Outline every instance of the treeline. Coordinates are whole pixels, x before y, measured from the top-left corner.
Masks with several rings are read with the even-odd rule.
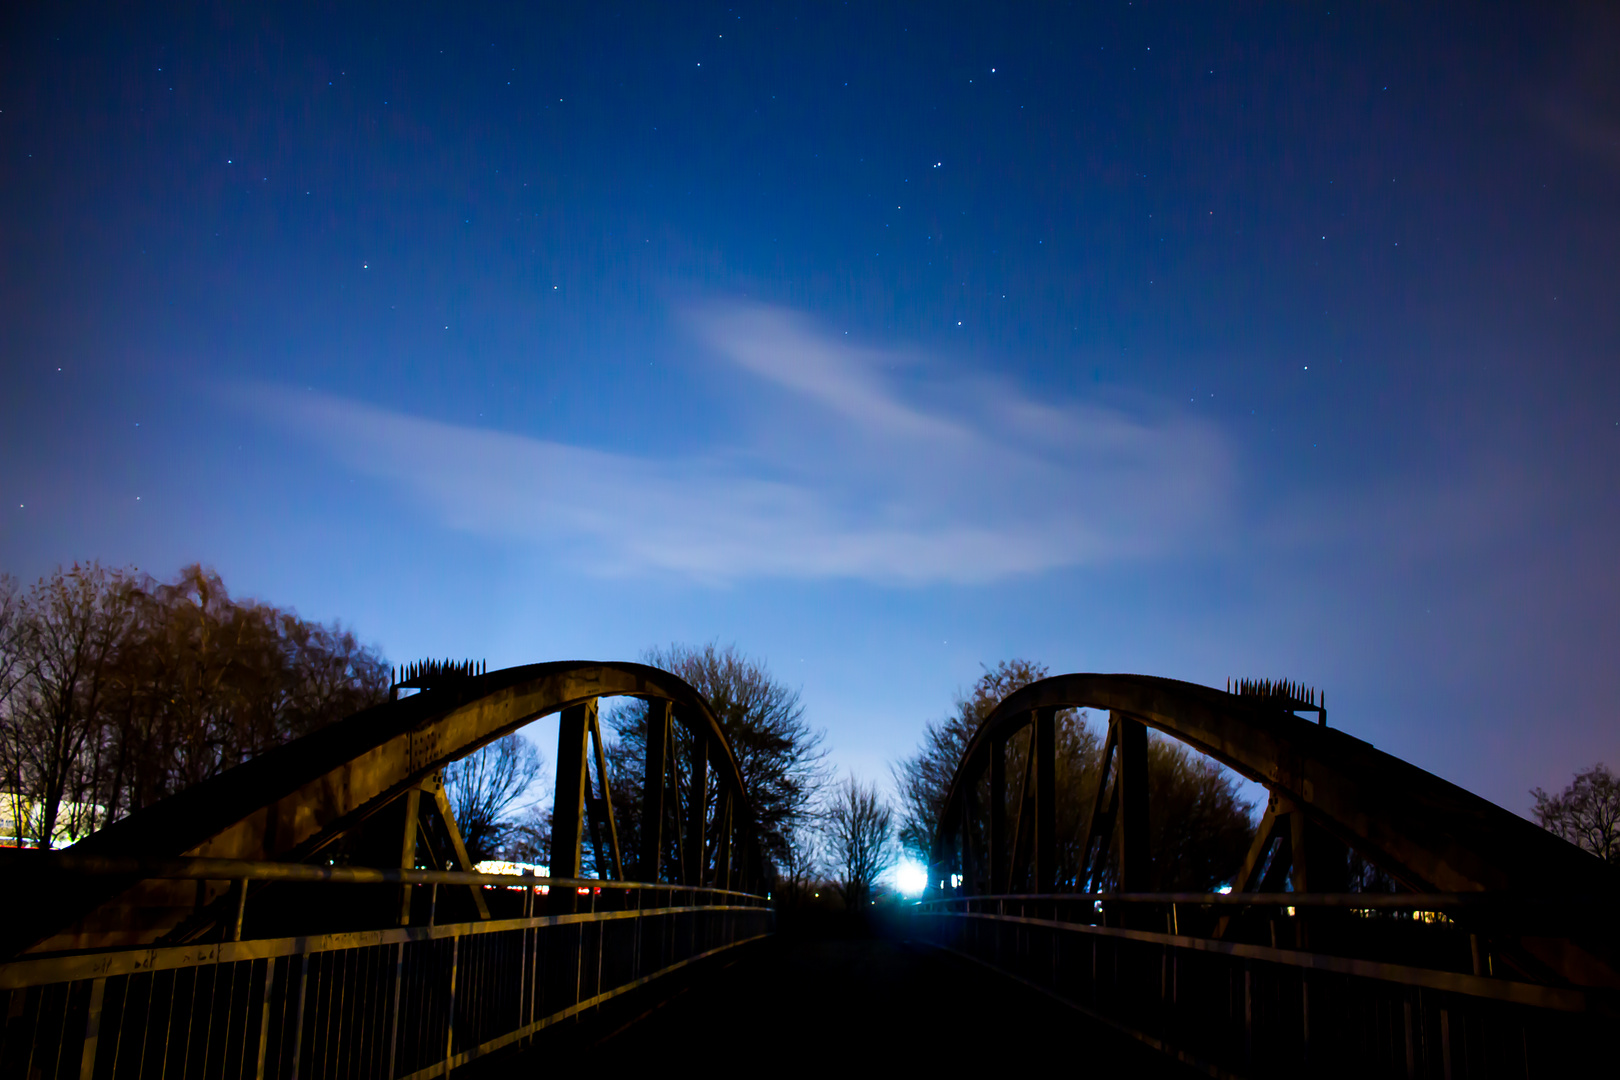
[[[385,698],[389,672],[381,657],[339,626],[309,622],[289,610],[230,596],[218,574],[195,564],[167,583],[141,573],[75,564],[22,589],[10,576],[0,576],[0,843],[59,847],[155,801]]]
[[[1149,790],[1148,841],[1151,854],[1148,888],[1153,891],[1205,891],[1229,880],[1242,861],[1253,835],[1253,807],[1242,798],[1238,778],[1215,762],[1169,739],[1150,739],[1147,766]],[[985,670],[978,682],[958,699],[953,715],[927,724],[919,751],[896,765],[893,775],[901,798],[899,837],[904,846],[924,862],[957,765],[983,721],[1005,696],[1047,675],[1044,665],[1014,659]],[[1066,710],[1059,715],[1055,733],[1055,763],[1058,881],[1072,882],[1080,873],[1089,812],[1102,774],[1102,739],[1084,711]],[[1007,777],[1023,776],[1028,749],[1028,728],[1007,745]],[[1117,864],[1103,867],[1101,887],[1110,888],[1117,882]],[[979,805],[988,806],[988,778],[980,779]],[[1011,882],[1015,890],[1032,885],[1031,881]]]

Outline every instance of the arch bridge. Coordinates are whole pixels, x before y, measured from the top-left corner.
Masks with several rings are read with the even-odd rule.
[[[532,1038],[542,1030],[695,961],[769,933],[774,917],[761,891],[763,870],[744,780],[725,733],[703,696],[671,673],[633,663],[561,662],[486,672],[469,665],[427,664],[410,669],[390,701],[284,746],[112,824],[65,852],[5,851],[0,931],[0,996],[8,1003],[0,1039],[0,1077],[432,1077]],[[441,775],[446,766],[548,714],[559,720],[549,871],[546,876],[478,873],[458,832]],[[647,702],[641,805],[614,807],[598,712],[600,700],[617,696]]]
[[[1613,1029],[1620,1000],[1620,954],[1612,919],[1620,893],[1613,868],[1520,817],[1326,724],[1326,706],[1312,693],[1290,684],[1240,683],[1235,693],[1147,675],[1074,674],[1039,680],[1007,696],[981,724],[956,769],[933,836],[930,889],[917,911],[925,938],[1053,994],[1093,1018],[1210,1075],[1481,1076],[1567,1075],[1613,1055],[1598,1036]],[[1150,842],[1149,730],[1208,756],[1269,792],[1268,807],[1227,892],[1154,892],[1161,859]],[[1100,765],[1087,806],[1059,806],[1082,785],[1060,784],[1056,734],[1082,708],[1109,716]]]
[[[636,664],[568,662],[494,671],[431,664],[408,672],[400,696],[134,814],[64,852],[0,851],[1,1077],[434,1077],[479,1061],[701,959],[769,935],[775,925],[743,774],[709,703],[673,674]],[[1539,1076],[1591,1071],[1620,1012],[1620,953],[1611,919],[1620,893],[1613,869],[1515,815],[1328,725],[1322,702],[1293,685],[1240,684],[1234,693],[1143,675],[1071,674],[1039,681],[1008,695],[984,721],[958,763],[934,833],[929,891],[901,920],[905,934],[1026,983],[1126,1038],[1208,1076]],[[549,868],[544,875],[479,874],[459,836],[441,776],[445,767],[544,715],[559,724]],[[1227,893],[1164,891],[1165,852],[1153,850],[1152,738],[1176,740],[1268,789],[1268,806]],[[639,804],[614,806],[598,709],[613,696],[647,703]],[[1079,783],[1057,748],[1081,708],[1108,714],[1102,753]],[[827,1032],[847,1023],[835,993],[778,1022]],[[753,998],[776,994],[798,976],[754,951]],[[956,1026],[937,1037],[970,1053],[1014,1035]],[[934,980],[914,984],[919,1000],[948,994]]]

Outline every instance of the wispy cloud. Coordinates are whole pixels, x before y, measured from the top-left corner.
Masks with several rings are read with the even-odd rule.
[[[548,546],[603,574],[672,573],[715,582],[765,577],[848,578],[898,583],[981,582],[1021,574],[1168,554],[1200,542],[1225,515],[1232,489],[1231,452],[1215,427],[1186,417],[1133,415],[1119,409],[1038,401],[1001,382],[944,375],[916,355],[845,347],[789,311],[756,306],[726,306],[694,312],[689,323],[719,359],[753,378],[734,378],[751,418],[698,455],[653,459],[424,419],[320,394],[282,390],[254,395],[276,418],[326,446],[348,467],[396,485],[453,528]]]

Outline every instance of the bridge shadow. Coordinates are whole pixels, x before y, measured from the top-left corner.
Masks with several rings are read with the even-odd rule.
[[[652,997],[622,1002],[505,1060],[488,1063],[477,1076],[526,1077],[555,1072],[559,1064],[597,1065],[610,1061],[616,1070],[668,1068],[672,1053],[694,1053],[789,1073],[881,1067],[958,1069],[967,1062],[999,1065],[1069,1063],[1103,1076],[1186,1077],[1197,1075],[1146,1047],[1024,985],[974,963],[878,927],[826,920],[797,926],[718,958]]]

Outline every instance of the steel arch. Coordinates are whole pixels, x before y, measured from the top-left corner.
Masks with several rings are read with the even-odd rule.
[[[1076,673],[1045,678],[1008,695],[979,726],[956,771],[934,836],[932,881],[948,880],[948,861],[974,786],[991,766],[992,747],[1023,727],[1065,708],[1094,708],[1155,729],[1203,753],[1250,780],[1261,783],[1316,827],[1373,860],[1415,893],[1529,893],[1550,889],[1590,895],[1615,895],[1619,875],[1607,864],[1505,809],[1344,732],[1299,717],[1276,702],[1165,678],[1131,674]],[[1590,952],[1569,942],[1525,943],[1544,963],[1575,985],[1620,986],[1608,948]]]
[[[444,680],[421,693],[381,704],[262,755],[108,826],[72,848],[77,855],[152,859],[181,857],[282,862],[308,862],[345,834],[423,784],[450,763],[546,715],[590,706],[601,697],[628,696],[668,705],[674,718],[690,731],[734,812],[749,874],[760,872],[745,784],[729,743],[705,697],[675,675],[643,664],[561,660]],[[100,881],[46,877],[19,897],[13,889],[4,930],[4,955],[81,949],[158,941],[176,925],[172,914],[138,926],[131,924],[131,911],[163,912],[183,907],[190,883],[124,877]],[[558,761],[559,792],[568,770]]]

